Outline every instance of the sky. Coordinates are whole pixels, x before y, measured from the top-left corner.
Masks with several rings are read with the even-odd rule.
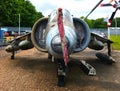
[[[60,8],[67,9],[71,14],[72,15],[75,17],[79,17],[83,16],[85,17],[93,8],[100,0],[88,0],[90,1],[86,0],[29,0],[35,7],[38,12],[43,12],[41,13],[45,16],[47,16],[55,9]],[[110,17],[112,13],[115,9],[112,7],[100,7],[100,6],[87,18],[92,19],[103,18]],[[119,14],[120,16],[120,10],[116,13],[115,17],[120,17]],[[101,3],[106,3],[110,1],[111,0],[105,0]]]

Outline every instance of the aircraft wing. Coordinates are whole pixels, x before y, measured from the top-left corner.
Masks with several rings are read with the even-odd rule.
[[[14,40],[9,41],[9,43],[11,43],[16,40],[21,40],[21,41],[26,39],[27,36],[31,36],[31,32],[29,33],[28,33],[24,35],[16,37]]]
[[[91,49],[99,50],[100,49],[101,50],[105,45],[103,45],[104,43],[107,43],[107,54],[101,53],[100,52],[96,53],[96,57],[98,57],[100,60],[106,61],[109,64],[115,63],[116,62],[115,59],[111,56],[111,44],[115,42],[112,41],[106,38],[100,36],[94,33],[91,33],[91,37],[93,41],[93,39],[96,39],[94,40],[94,43],[96,43],[95,46],[88,46],[91,47]],[[89,43],[92,45],[92,42]],[[103,43],[103,44],[102,43]]]
[[[20,49],[22,50],[26,50],[34,47],[31,40],[31,33],[27,33],[27,34],[20,36],[16,37],[15,39],[10,41],[8,46],[6,47],[6,51],[9,52],[16,51]]]
[[[104,43],[112,43],[114,42],[106,38],[100,36],[94,33],[91,33],[91,36],[96,38],[98,40]]]
[[[88,48],[96,50],[102,50],[103,49],[105,45],[103,44],[107,43],[108,50],[108,54],[112,55],[111,54],[111,43],[112,43],[114,42],[110,40],[101,36],[94,33],[91,33],[91,38],[90,42],[88,46]]]

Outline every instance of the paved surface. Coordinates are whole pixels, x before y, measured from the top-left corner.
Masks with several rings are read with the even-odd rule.
[[[4,50],[0,49],[0,91],[120,91],[120,52],[116,51],[113,51],[113,56],[116,60],[118,62],[112,65],[109,65],[104,62],[102,62],[98,59],[95,56],[96,51],[95,51],[88,49],[80,53],[75,54],[71,56],[71,59],[73,60],[77,60],[84,59],[94,67],[96,68],[97,74],[96,76],[88,76],[82,71],[78,65],[73,62],[70,63],[69,66],[69,70],[68,74],[66,81],[66,86],[64,87],[57,87],[56,84],[57,84],[56,67],[55,63],[54,63],[47,59],[47,55],[46,53],[42,53],[33,48],[34,49],[32,49],[25,51],[21,51],[16,54],[15,59],[16,60],[11,60],[10,58],[10,54],[6,53]],[[105,48],[102,52],[106,52]]]

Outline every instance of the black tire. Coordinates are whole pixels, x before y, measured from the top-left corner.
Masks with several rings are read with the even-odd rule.
[[[63,75],[59,76],[58,77],[58,84],[56,84],[60,87],[64,87],[65,85],[65,76],[61,76]]]

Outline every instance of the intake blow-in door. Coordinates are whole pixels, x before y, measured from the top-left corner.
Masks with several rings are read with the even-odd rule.
[[[73,18],[74,25],[77,37],[77,41],[76,48],[74,51],[75,52],[79,52],[85,49],[88,45],[90,41],[90,30],[86,22],[78,18]]]
[[[46,52],[47,50],[46,49],[44,36],[45,34],[44,35],[46,27],[48,22],[48,18],[42,18],[40,19],[33,25],[31,37],[33,44],[39,51],[43,51]]]

